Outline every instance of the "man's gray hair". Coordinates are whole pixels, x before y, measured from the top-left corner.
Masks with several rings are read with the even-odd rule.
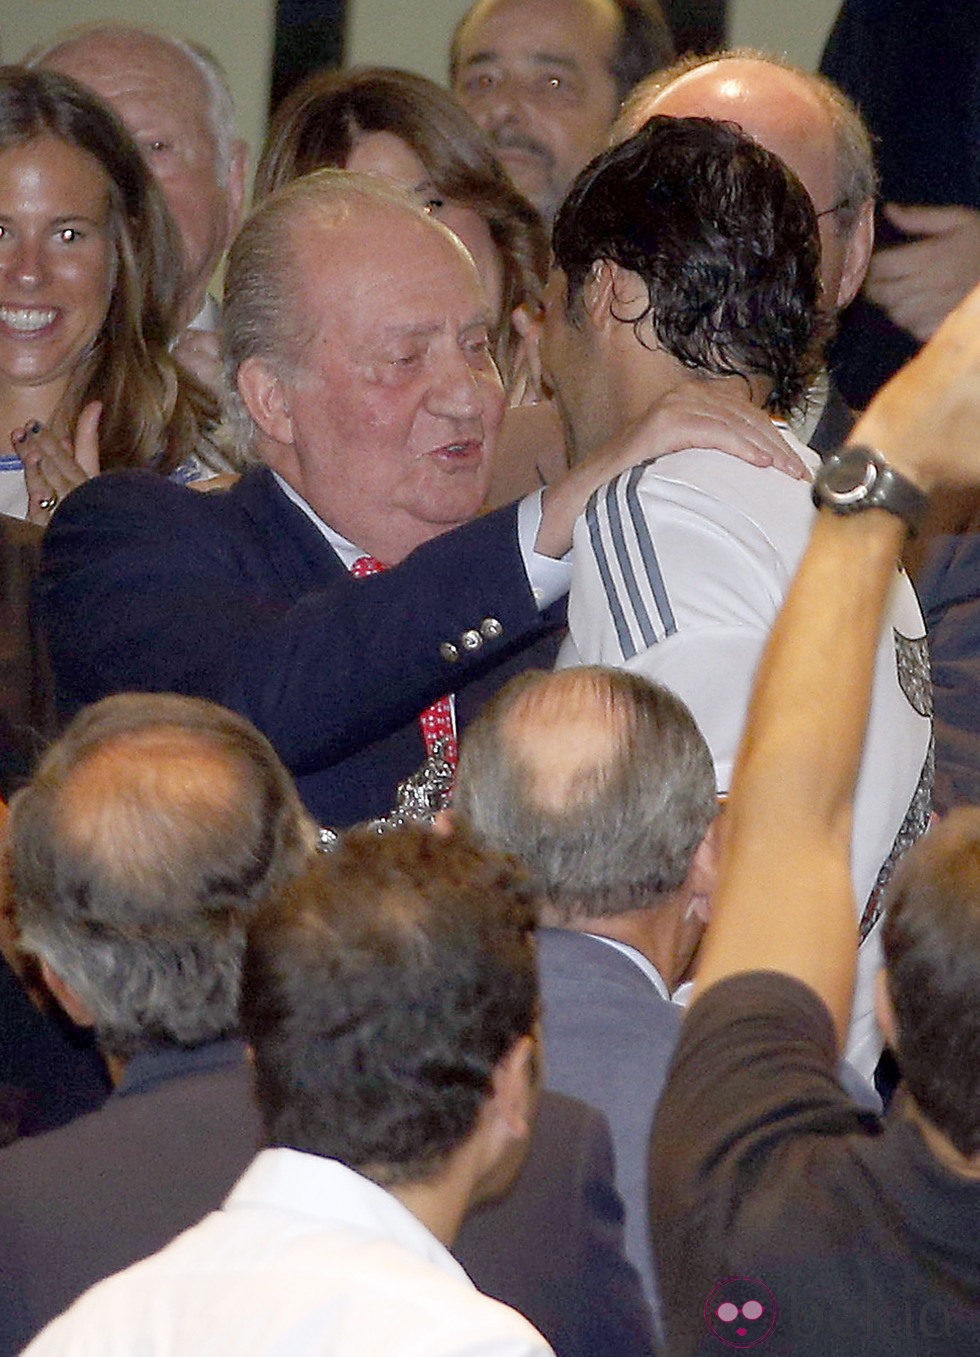
[[[711,754],[689,710],[673,693],[632,673],[593,666],[546,673],[531,671],[512,680],[488,704],[468,730],[462,744],[454,802],[455,811],[494,848],[514,855],[533,873],[556,914],[565,922],[647,908],[685,883],[695,853],[717,812],[716,782]]]
[[[408,193],[377,178],[326,167],[296,180],[264,199],[249,216],[229,251],[225,276],[222,328],[226,384],[229,396],[227,413],[239,451],[246,457],[256,458],[257,431],[237,388],[238,369],[247,359],[260,358],[285,377],[295,377],[305,344],[312,338],[311,312],[296,265],[296,230],[304,223],[327,230],[344,224],[359,205],[380,203],[400,209],[431,224],[434,229],[445,231]]]
[[[45,65],[49,58],[62,55],[74,48],[104,39],[113,42],[156,42],[177,52],[193,64],[202,79],[206,92],[208,113],[215,141],[215,175],[222,188],[227,185],[238,137],[236,111],[232,94],[224,68],[212,52],[202,44],[157,29],[108,21],[75,25],[63,31],[48,43],[36,46],[24,57],[23,64],[31,68]]]
[[[30,784],[12,798],[8,850],[14,902],[24,948],[49,966],[91,1010],[101,1045],[110,1054],[125,1058],[146,1047],[191,1047],[235,1032],[246,923],[264,897],[304,867],[316,835],[291,780],[269,744],[245,719],[210,702],[172,695],[128,694],[111,697],[83,711],[44,755]]]
[[[643,80],[625,102],[611,132],[610,144],[614,145],[634,134],[646,119],[643,111],[653,98],[689,72],[707,65],[728,60],[754,61],[778,68],[798,77],[818,99],[826,111],[834,132],[837,173],[837,219],[842,235],[847,236],[857,223],[863,207],[875,198],[879,183],[871,135],[857,107],[837,85],[822,75],[810,72],[774,54],[746,47],[719,50],[709,54],[690,54]]]

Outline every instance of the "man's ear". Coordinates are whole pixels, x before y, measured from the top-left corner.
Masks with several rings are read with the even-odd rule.
[[[80,1027],[94,1027],[95,1017],[91,1009],[70,985],[55,971],[51,967],[47,961],[42,959],[39,963],[40,972],[46,985],[65,1013]]]
[[[843,268],[836,301],[836,309],[840,311],[850,304],[860,290],[869,266],[874,246],[875,231],[874,222],[874,204],[870,201],[863,205],[848,237]]]
[[[606,329],[612,317],[612,313],[616,299],[616,276],[625,272],[609,261],[600,259],[594,262],[581,289],[581,303],[593,326],[598,330]]]
[[[893,1004],[888,989],[886,969],[882,968],[877,971],[875,982],[875,1014],[886,1044],[894,1052],[898,1053],[898,1026]]]
[[[686,917],[696,916],[704,925],[709,921],[711,901],[717,883],[720,842],[720,816],[715,816],[694,854],[688,873],[687,882],[690,888],[690,895]]]
[[[234,142],[226,189],[227,203],[225,252],[227,252],[241,225],[244,216],[249,157],[247,144],[244,140],[238,139]]]
[[[261,432],[274,442],[286,446],[293,446],[293,427],[289,409],[288,396],[280,376],[265,359],[251,356],[242,362],[236,374],[236,386],[250,416]]]
[[[525,1034],[517,1039],[496,1065],[492,1076],[494,1109],[502,1126],[513,1140],[526,1141],[530,1135],[533,1124],[540,1080],[538,1040],[534,1034]]]

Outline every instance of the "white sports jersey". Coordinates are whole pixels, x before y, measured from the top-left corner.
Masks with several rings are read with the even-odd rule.
[[[814,513],[809,484],[711,450],[691,449],[621,475],[595,494],[574,532],[573,578],[569,599],[569,636],[558,664],[606,664],[638,672],[676,692],[688,704],[713,753],[720,792],[727,792],[758,660],[806,545]],[[897,571],[878,655],[870,718],[856,800],[853,863],[855,889],[863,917],[883,867],[928,827],[931,783],[931,687],[924,625],[913,588],[904,572]],[[858,985],[848,1058],[868,1074],[881,1047],[872,1016],[873,973],[879,961],[874,904],[863,919]],[[817,455],[787,434],[790,443],[812,470],[820,463]],[[855,607],[861,607],[861,580],[841,580],[840,587],[852,590]]]

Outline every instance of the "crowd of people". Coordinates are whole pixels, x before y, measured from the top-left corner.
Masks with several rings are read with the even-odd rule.
[[[658,0],[476,0],[451,35],[447,86],[381,66],[313,73],[274,112],[252,185],[221,63],[184,37],[107,21],[62,32],[0,71],[0,407],[11,451],[0,458],[0,787],[6,882],[0,897],[0,1357],[215,1353],[541,1357],[684,1357],[752,1347],[771,1354],[980,1355],[980,443],[980,143],[958,103],[945,114],[960,158],[932,198],[905,199],[851,50],[882,25],[872,0],[845,0],[821,76],[745,48],[678,58]],[[905,335],[888,370],[862,322],[862,306]],[[980,31],[967,28],[955,56],[980,82]],[[868,93],[898,121],[884,61]]]

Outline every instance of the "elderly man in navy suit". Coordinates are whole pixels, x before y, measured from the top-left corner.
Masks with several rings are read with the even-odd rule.
[[[243,434],[259,463],[228,493],[202,496],[141,471],[99,478],[79,488],[57,511],[47,538],[41,597],[61,705],[66,712],[115,690],[167,690],[211,698],[247,715],[267,736],[296,778],[304,801],[321,823],[343,825],[390,812],[399,782],[409,778],[420,802],[438,801],[451,774],[457,730],[506,676],[529,663],[558,620],[549,608],[567,589],[572,525],[594,489],[629,464],[668,452],[718,426],[724,446],[766,459],[780,441],[759,422],[728,431],[711,405],[682,421],[668,403],[541,494],[480,518],[505,398],[488,349],[488,307],[473,262],[454,236],[406,197],[373,181],[326,170],[266,200],[253,215],[230,253],[223,320],[228,374],[238,393]]]

